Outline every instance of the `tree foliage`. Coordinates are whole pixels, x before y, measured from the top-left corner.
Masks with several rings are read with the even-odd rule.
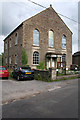
[[[0,56],[0,66],[4,66],[4,53],[1,53]]]
[[[28,59],[27,54],[25,49],[23,47],[22,52],[22,65],[25,66],[27,65],[28,61]]]

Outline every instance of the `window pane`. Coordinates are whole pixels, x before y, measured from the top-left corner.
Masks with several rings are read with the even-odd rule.
[[[66,37],[67,36],[63,35],[62,40],[62,48],[66,48]]]
[[[49,47],[53,47],[54,45],[54,35],[53,31],[49,31]]]
[[[16,32],[15,38],[16,36],[15,41],[15,45],[19,44],[18,43],[18,34]]]
[[[38,30],[34,30],[33,33],[33,45],[39,45],[39,31]]]
[[[66,54],[63,54],[62,57],[62,62],[66,62]]]
[[[39,53],[38,52],[34,52],[33,55],[33,64],[39,64]]]

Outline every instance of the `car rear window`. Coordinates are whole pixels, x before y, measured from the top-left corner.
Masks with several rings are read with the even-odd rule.
[[[0,70],[6,70],[6,68],[4,67],[0,67]]]
[[[22,70],[27,70],[31,71],[31,68],[29,67],[21,67]]]

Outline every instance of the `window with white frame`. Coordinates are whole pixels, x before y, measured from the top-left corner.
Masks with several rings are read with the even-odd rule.
[[[17,64],[17,55],[15,55],[15,64]]]
[[[39,46],[39,32],[36,28],[33,32],[33,45],[38,46]]]
[[[51,30],[49,30],[49,47],[54,47],[54,32]]]
[[[63,54],[62,57],[62,62],[66,62],[66,54]]]
[[[11,64],[11,57],[9,57],[9,64]]]
[[[10,48],[11,46],[11,39],[10,37],[9,46]]]
[[[7,41],[5,44],[5,49],[7,49]]]
[[[38,52],[34,52],[33,55],[33,64],[39,64],[39,53]]]
[[[62,48],[65,49],[66,47],[66,36],[64,34],[62,37]]]
[[[16,32],[15,39],[15,45],[19,44],[18,43],[18,34]]]

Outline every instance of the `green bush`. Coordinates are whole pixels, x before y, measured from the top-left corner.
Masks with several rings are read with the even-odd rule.
[[[12,70],[10,69],[8,69],[9,75],[9,79],[12,79]]]
[[[35,74],[34,77],[35,80],[39,80],[47,82],[51,82],[54,81],[50,79],[50,76],[45,77],[47,76],[43,77],[39,74]]]
[[[38,69],[43,69],[41,70],[46,69],[44,62],[42,62],[44,61],[40,62],[40,64],[35,67]]]

